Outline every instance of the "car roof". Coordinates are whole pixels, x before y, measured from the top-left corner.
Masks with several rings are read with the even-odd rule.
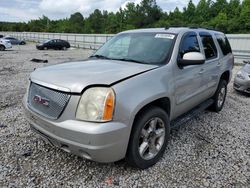
[[[217,31],[204,28],[185,27],[170,27],[166,28],[153,28],[141,29],[129,30],[121,33],[144,33],[149,32],[158,33],[156,32],[164,33],[168,33],[177,34],[186,32],[191,31],[206,32],[220,34],[224,34],[221,32]]]

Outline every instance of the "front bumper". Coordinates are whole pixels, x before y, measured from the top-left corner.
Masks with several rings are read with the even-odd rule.
[[[128,130],[127,126],[123,124],[118,122],[98,123],[86,122],[74,120],[55,121],[51,121],[30,110],[26,103],[24,102],[25,115],[31,126],[31,129],[40,134],[40,136],[51,144],[62,149],[67,152],[72,153],[81,157],[91,160],[99,162],[112,162],[117,161],[125,157],[128,141]]]
[[[12,48],[12,47],[11,43],[6,43],[5,48],[8,49]]]
[[[38,46],[37,44],[36,49],[40,50],[44,47],[41,46]]]
[[[235,90],[247,93],[250,93],[250,79],[243,80],[236,77],[234,81],[234,88]]]

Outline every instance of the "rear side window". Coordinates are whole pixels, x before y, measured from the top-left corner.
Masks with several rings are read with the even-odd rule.
[[[223,55],[228,55],[226,54],[232,53],[232,50],[229,42],[225,35],[220,34],[216,34],[216,38],[222,51]]]
[[[216,58],[218,53],[217,50],[217,49],[214,42],[211,34],[205,32],[201,32],[203,33],[200,33],[200,35],[203,46],[206,59],[211,59]]]
[[[200,52],[200,49],[196,33],[192,32],[185,34],[184,36],[181,43],[180,48],[180,58],[183,58],[183,56],[185,53],[192,52]]]

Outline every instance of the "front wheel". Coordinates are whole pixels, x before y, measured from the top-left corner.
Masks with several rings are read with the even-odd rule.
[[[1,45],[0,46],[0,51],[4,51],[5,50],[5,46]]]
[[[142,169],[145,169],[155,164],[163,155],[170,136],[170,125],[168,116],[166,112],[162,109],[158,107],[152,107],[147,109],[140,113],[138,117],[135,121],[131,134],[128,148],[126,158],[127,162],[132,166]]]
[[[219,83],[218,87],[214,96],[213,95],[214,102],[211,106],[210,109],[213,111],[217,112],[221,111],[224,105],[227,93],[227,82],[225,80],[221,80]]]

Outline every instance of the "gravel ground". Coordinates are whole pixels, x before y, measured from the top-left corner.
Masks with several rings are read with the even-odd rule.
[[[88,50],[72,49],[65,51],[38,51],[34,48],[34,44],[29,44],[21,47],[16,46],[11,50],[0,52],[0,150],[1,154],[0,161],[0,187],[217,187],[249,187],[250,183],[250,112],[249,108],[250,104],[250,97],[235,92],[232,88],[232,81],[228,88],[229,92],[225,106],[221,113],[204,112],[198,117],[194,118],[177,130],[172,131],[170,143],[163,158],[154,166],[146,170],[139,170],[129,167],[123,160],[115,163],[107,164],[101,164],[94,162],[85,160],[52,147],[41,140],[38,136],[31,132],[28,124],[24,117],[21,102],[26,89],[27,82],[29,75],[35,68],[68,61],[85,59],[92,52]],[[41,64],[30,62],[32,58],[48,59],[49,64]],[[237,66],[234,70],[234,73],[241,67]]]

